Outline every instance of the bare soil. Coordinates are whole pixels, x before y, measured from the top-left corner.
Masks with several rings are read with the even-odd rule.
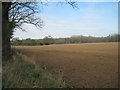
[[[69,44],[55,45],[37,46],[15,46],[18,50],[29,57],[33,60],[35,60],[36,63],[39,64],[46,69],[58,77],[62,77],[66,82],[74,87],[83,88],[83,87],[88,88],[117,88],[118,86],[118,43],[114,43],[112,42],[110,43],[96,43],[78,44]]]

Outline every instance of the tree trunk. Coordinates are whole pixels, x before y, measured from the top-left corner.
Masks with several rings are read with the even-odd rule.
[[[2,59],[5,60],[9,60],[7,59],[11,58],[11,51],[10,38],[10,32],[11,30],[9,28],[9,15],[8,17],[9,13],[8,15],[10,4],[11,6],[11,2],[2,2]]]

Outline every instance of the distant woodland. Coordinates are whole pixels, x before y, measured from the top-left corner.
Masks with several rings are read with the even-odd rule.
[[[65,44],[80,43],[88,43],[103,42],[120,42],[120,35],[118,34],[112,34],[114,35],[110,35],[105,37],[100,37],[86,36],[81,36],[83,35],[77,36],[72,36],[68,38],[52,38],[51,36],[47,36],[42,39],[34,39],[26,38],[28,39],[19,40],[19,38],[13,38],[11,41],[11,45],[19,45],[28,46],[43,45],[58,44]]]

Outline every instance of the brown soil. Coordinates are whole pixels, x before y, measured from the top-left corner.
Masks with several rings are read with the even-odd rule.
[[[83,88],[81,87],[90,88],[117,88],[118,86],[118,43],[89,43],[87,44],[70,44],[56,45],[38,46],[16,46],[16,47],[19,51],[23,53],[29,57],[33,60],[35,60],[37,64],[39,64],[43,67],[48,70],[52,73],[56,75],[54,76],[62,77],[66,82],[74,87]]]

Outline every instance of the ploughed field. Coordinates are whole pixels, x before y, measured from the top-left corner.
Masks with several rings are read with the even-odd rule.
[[[15,46],[15,48],[21,52],[26,55],[33,60],[38,64],[39,64],[44,68],[52,73],[59,78],[60,77],[61,79],[61,77],[70,85],[74,87],[84,88],[82,87],[89,88],[113,88],[118,87],[118,43],[114,43],[112,42],[110,43],[95,43],[77,44],[67,44],[55,45],[37,46]]]

